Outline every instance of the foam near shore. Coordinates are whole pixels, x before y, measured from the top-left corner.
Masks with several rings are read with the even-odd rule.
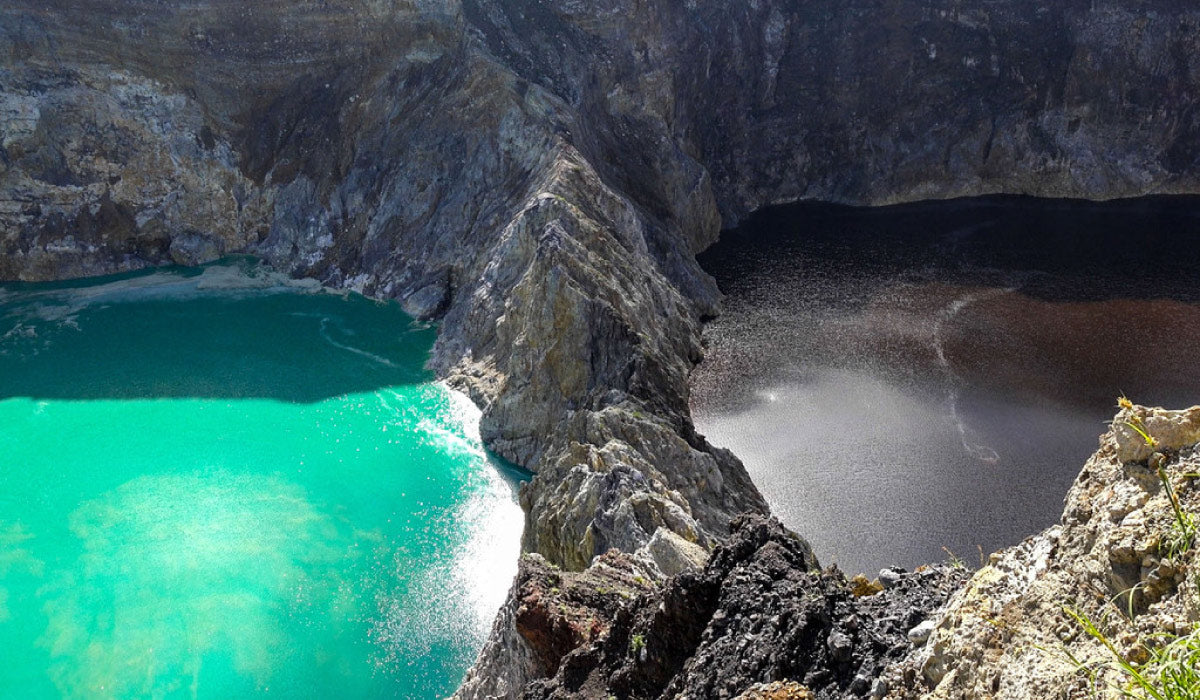
[[[514,491],[521,475],[490,457],[481,444],[479,410],[424,369],[435,334],[391,305],[353,295],[323,294],[237,265],[195,270],[160,271],[131,280],[13,290],[1,315],[22,325],[0,341],[0,451],[13,467],[0,470],[0,640],[10,662],[0,669],[0,692],[19,688],[22,699],[186,694],[200,698],[269,695],[422,696],[451,693],[485,638],[516,567],[523,516]],[[47,307],[73,313],[37,313]]]

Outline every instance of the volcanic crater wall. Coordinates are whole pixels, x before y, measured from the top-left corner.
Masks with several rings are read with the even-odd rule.
[[[806,198],[869,204],[1001,192],[1093,199],[1197,191],[1200,12],[1181,2],[1145,4],[1127,0],[1066,0],[1046,6],[1015,0],[890,3],[866,0],[644,2],[640,0],[209,0],[177,4],[143,0],[0,0],[0,280],[45,280],[103,274],[172,262],[194,265],[233,252],[253,252],[285,271],[403,303],[413,315],[442,320],[433,366],[482,405],[488,446],[538,473],[521,497],[528,514],[524,547],[572,570],[612,547],[640,553],[662,572],[712,546],[734,513],[767,509],[738,460],[695,434],[687,409],[687,373],[701,357],[700,318],[717,312],[718,291],[693,260],[728,225],[760,206]]]

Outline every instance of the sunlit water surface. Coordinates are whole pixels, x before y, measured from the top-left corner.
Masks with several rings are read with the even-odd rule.
[[[728,234],[700,259],[727,295],[725,312],[706,328],[707,354],[692,380],[696,425],[712,442],[738,453],[775,511],[788,525],[811,540],[821,561],[868,574],[892,564],[910,567],[955,555],[975,566],[980,554],[1013,544],[1057,521],[1069,485],[1097,444],[1121,392],[1142,403],[1182,407],[1200,403],[1200,203],[1193,199],[1149,199],[1104,204],[995,198],[863,210],[812,204],[769,210]]]
[[[10,286],[0,289],[0,650],[0,698],[444,697],[452,692],[480,647],[515,569],[522,517],[513,495],[517,475],[485,455],[477,436],[477,413],[468,400],[437,384],[423,368],[435,331],[414,325],[395,305],[290,286],[245,260],[197,271],[176,270],[75,285]]]

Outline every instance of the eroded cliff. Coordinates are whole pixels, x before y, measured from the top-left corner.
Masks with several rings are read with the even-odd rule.
[[[972,576],[960,564],[923,567],[914,573],[884,569],[876,582],[848,581],[835,569],[820,571],[808,545],[774,521],[760,516],[742,516],[702,569],[680,573],[660,585],[630,556],[611,552],[558,593],[564,575],[539,560],[525,560],[496,630],[510,630],[508,637],[497,634],[460,693],[460,698],[513,697],[542,700],[569,698],[909,698],[914,699],[1156,697],[1151,693],[1121,695],[1132,679],[1121,664],[1139,667],[1165,697],[1194,697],[1196,678],[1182,680],[1172,696],[1147,661],[1178,636],[1192,640],[1183,663],[1194,666],[1200,634],[1200,584],[1194,514],[1200,510],[1200,407],[1178,412],[1131,406],[1120,411],[1068,495],[1060,523],[994,555]],[[598,604],[596,590],[609,593]],[[549,636],[545,630],[572,630]]]
[[[0,278],[33,280],[106,273],[166,262],[197,263],[234,251],[254,252],[287,271],[404,302],[417,315],[444,319],[435,366],[486,406],[485,435],[494,450],[541,473],[525,498],[531,514],[526,546],[577,569],[610,546],[637,548],[660,526],[706,545],[735,511],[765,509],[735,458],[710,448],[689,428],[685,376],[700,354],[697,319],[715,311],[716,289],[692,259],[726,223],[765,203],[808,197],[871,203],[998,191],[1099,198],[1196,189],[1197,12],[1181,6],[1145,11],[1117,2],[1067,2],[1049,8],[1008,1],[968,9],[953,1],[890,7],[867,2],[835,3],[433,2],[201,2],[179,7],[138,0],[94,4],[8,0],[1,9]]]
[[[717,541],[735,512],[767,510],[737,459],[696,435],[687,412],[687,374],[701,355],[699,320],[716,311],[717,290],[693,259],[727,223],[764,204],[807,198],[870,203],[997,192],[1101,198],[1199,190],[1196,173],[1199,12],[1178,2],[1150,9],[1118,0],[1073,0],[1046,6],[1008,0],[967,7],[953,0],[924,3],[833,2],[665,3],[556,0],[205,0],[180,6],[145,0],[0,2],[0,279],[44,280],[107,273],[169,262],[200,263],[230,252],[254,252],[285,271],[402,302],[414,315],[442,320],[434,367],[482,404],[488,446],[538,473],[521,497],[528,514],[524,548],[572,570],[611,548],[634,552],[659,573]]]

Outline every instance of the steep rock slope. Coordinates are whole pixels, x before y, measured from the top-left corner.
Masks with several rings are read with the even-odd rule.
[[[496,629],[509,634],[496,634],[458,698],[514,697],[542,700],[570,698],[873,698],[1018,699],[1120,697],[1114,690],[1128,682],[1114,654],[1139,664],[1174,635],[1200,634],[1200,540],[1184,551],[1179,545],[1176,510],[1158,472],[1161,468],[1185,518],[1200,510],[1200,407],[1178,412],[1132,406],[1120,411],[1068,495],[1060,524],[996,554],[970,578],[964,569],[937,565],[914,572],[883,571],[874,586],[861,579],[849,583],[835,570],[819,571],[807,544],[772,519],[742,516],[702,569],[683,572],[655,586],[654,572],[629,555],[610,553],[558,592],[565,575],[539,560],[526,560]],[[1094,622],[1113,648],[1092,636],[1072,613]],[[546,635],[546,629],[572,630],[573,634]],[[505,626],[507,618],[527,621]]]
[[[801,3],[743,3],[726,10],[735,16],[708,23],[730,49],[713,53],[691,94],[709,96],[702,113],[717,114],[718,128],[694,127],[727,221],[763,204],[807,198],[866,204],[994,193],[1101,199],[1196,190],[1199,125],[1193,104],[1200,82],[1198,10],[1188,2],[1146,4],[1108,0],[1068,0],[1051,4],[1010,1],[895,3],[832,0]],[[702,86],[715,76],[724,89],[705,92]]]

